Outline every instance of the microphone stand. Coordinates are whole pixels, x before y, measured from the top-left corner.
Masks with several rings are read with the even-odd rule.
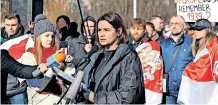
[[[59,105],[62,100],[67,93],[70,87],[70,85],[65,92],[61,97],[57,103],[58,104],[54,103],[53,105]]]
[[[64,97],[65,95],[66,97],[66,95],[69,90],[71,85],[69,85],[69,86],[62,96],[60,98],[58,102],[56,103],[58,104],[54,103],[53,105],[59,105]],[[65,105],[69,105],[71,101],[71,99],[67,98],[66,101]],[[73,103],[76,104],[76,103],[77,102]]]
[[[80,18],[81,16],[82,23],[84,23],[82,12],[79,0],[77,0],[78,5],[80,13]],[[85,36],[87,40],[86,39],[86,43],[88,43],[88,36],[86,30],[85,31]],[[85,25],[83,25],[84,30],[85,29]],[[88,25],[88,22],[87,23]],[[88,28],[89,28],[89,27],[88,26]]]
[[[72,99],[67,98],[65,105],[69,105],[69,104],[71,100]]]
[[[81,16],[82,23],[84,23],[82,12],[79,0],[77,0],[78,5],[80,13],[80,18]],[[87,39],[88,36],[86,30],[85,31],[85,36]],[[85,28],[85,26],[83,25],[84,30]],[[87,40],[87,42],[88,42],[88,41]]]
[[[83,17],[80,4],[79,0],[77,0],[78,5],[79,9],[82,22],[83,24],[84,22]],[[70,87],[69,85],[69,88],[67,90],[60,99],[57,104],[56,103],[53,105],[56,105],[60,104],[60,103],[63,98],[67,93]],[[71,101],[71,99],[67,98],[66,103],[64,104],[68,105]],[[85,30],[85,35],[87,39],[87,32]],[[85,28],[85,26],[82,27]]]

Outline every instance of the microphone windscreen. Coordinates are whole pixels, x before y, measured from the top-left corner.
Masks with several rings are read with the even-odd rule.
[[[74,81],[71,85],[68,92],[67,91],[66,97],[72,99],[74,99],[75,98],[77,93],[80,88],[80,85],[82,81],[84,74],[84,72],[83,71],[79,71],[77,74],[77,75]]]
[[[63,53],[59,53],[55,55],[55,60],[58,62],[63,62],[65,59],[65,54]]]

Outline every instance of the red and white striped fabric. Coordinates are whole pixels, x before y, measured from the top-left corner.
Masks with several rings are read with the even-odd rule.
[[[162,101],[163,92],[162,87],[163,69],[163,62],[162,58],[160,54],[160,46],[157,42],[151,41],[142,44],[136,48],[136,50],[140,58],[142,66],[143,73],[144,79],[144,83],[146,100],[146,104],[160,104]]]
[[[178,97],[178,103],[189,104],[218,104],[218,49],[217,38],[215,37],[213,37],[207,46],[201,52],[197,54],[193,62],[189,63],[185,69],[184,74],[183,72],[182,80]]]
[[[2,44],[0,47],[2,49],[8,50],[8,51],[10,55],[11,56],[16,60],[19,62],[20,62],[20,59],[23,53],[26,52],[27,49],[34,46],[34,41],[32,40],[30,35],[27,34],[13,39],[11,39]],[[21,82],[25,80],[25,79],[18,78],[19,82]]]
[[[12,56],[15,60],[19,61],[20,58],[25,51],[29,48],[34,46],[34,42],[31,38],[30,35],[26,34],[26,35],[21,36],[7,41],[0,46],[1,49],[5,49],[8,50],[8,51],[11,57]]]

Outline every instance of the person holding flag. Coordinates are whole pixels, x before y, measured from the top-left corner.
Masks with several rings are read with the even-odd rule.
[[[150,40],[150,39],[147,34],[149,32],[146,32],[146,23],[143,19],[139,18],[136,18],[132,20],[130,28],[130,34],[128,43],[133,45],[135,48],[141,61],[143,74],[144,80],[145,96],[146,104],[159,104],[162,102],[162,98],[163,92],[162,87],[163,67],[163,62],[162,57],[160,51],[160,46],[158,42]]]
[[[25,34],[24,36],[24,30],[19,14],[13,13],[7,13],[4,19],[4,24],[5,22],[4,28],[1,29],[1,49],[3,49],[8,50],[9,54],[17,61],[19,62],[19,60],[22,54],[25,52],[26,48],[28,48],[32,46],[32,43],[30,42],[33,42],[28,34]],[[26,91],[27,85],[24,79],[19,78],[9,74],[8,76],[7,85],[7,97],[9,97],[10,103],[15,104],[27,104],[27,96]]]
[[[216,35],[212,33],[211,29],[212,27],[210,22],[206,19],[198,19],[192,28],[193,29],[195,30],[193,43],[192,44],[192,52],[195,57],[193,61],[187,65],[182,76],[182,78],[178,99],[178,103],[183,104],[217,104],[218,102],[218,39]]]

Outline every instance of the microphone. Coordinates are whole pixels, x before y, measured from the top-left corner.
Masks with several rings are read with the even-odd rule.
[[[80,85],[82,81],[84,74],[84,72],[83,71],[79,71],[76,76],[75,80],[74,81],[71,85],[66,95],[67,101],[66,99],[66,104],[69,104],[71,100],[72,100],[76,97],[77,93],[80,88]]]
[[[33,77],[38,77],[39,75],[43,74],[38,67],[36,70],[32,72]]]
[[[67,83],[65,84],[69,84],[69,85],[73,83],[75,80],[75,78],[69,74],[64,72],[60,70],[56,67],[52,67],[52,70],[56,73],[59,78],[65,82]]]
[[[59,54],[54,54],[49,57],[46,59],[48,66],[49,67],[59,67],[60,66],[59,62],[63,62],[65,59],[65,54],[63,53],[57,53]],[[33,77],[37,77],[42,74],[43,74],[38,67],[34,72],[32,72]]]
[[[38,76],[43,74],[40,70],[40,68],[37,68],[36,70],[32,72],[33,77],[38,77]],[[53,73],[51,69],[49,69],[45,72],[47,73],[44,73],[44,76],[51,77],[52,77]]]
[[[49,57],[46,59],[48,66],[49,67],[60,67],[60,66],[59,62],[63,62],[65,59],[65,54],[63,53],[57,53],[59,54],[54,54]]]

